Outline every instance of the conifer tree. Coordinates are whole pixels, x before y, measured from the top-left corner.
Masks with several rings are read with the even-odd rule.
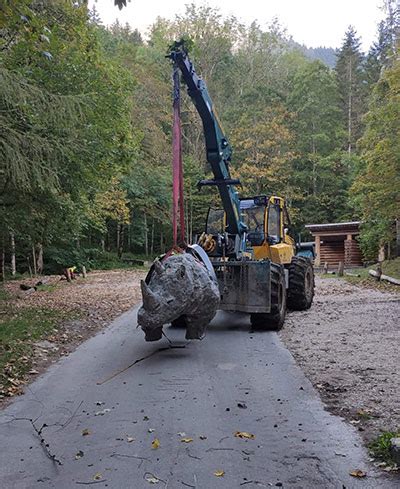
[[[349,154],[353,152],[357,141],[361,135],[362,130],[361,119],[365,109],[365,98],[364,75],[363,64],[364,56],[360,49],[360,41],[354,28],[351,25],[346,32],[343,44],[337,56],[336,73],[340,97],[340,103],[343,119],[346,129],[347,135],[346,148]]]
[[[353,187],[355,201],[359,208],[363,223],[361,238],[361,244],[365,255],[369,258],[375,258],[379,247],[390,243],[394,236],[394,222],[400,218],[400,58],[400,51],[390,68],[384,69],[380,78],[374,89],[370,105],[370,109],[366,117],[366,129],[360,142],[361,152],[361,167]]]
[[[378,37],[371,47],[365,62],[365,68],[366,78],[368,85],[370,90],[374,84],[378,82],[382,69],[391,65],[394,60],[396,47],[399,41],[400,31],[400,7],[397,6],[397,2],[392,0],[385,0],[384,8],[386,13],[386,18],[378,24]]]

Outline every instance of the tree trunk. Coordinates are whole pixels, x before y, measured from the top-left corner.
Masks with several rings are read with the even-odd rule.
[[[123,247],[124,231],[123,224],[118,224],[119,231],[118,236],[118,246],[117,250],[118,258],[121,259],[123,252]]]
[[[33,271],[35,277],[37,274],[37,268],[36,255],[35,244],[32,244],[32,253],[33,267]]]
[[[1,279],[4,283],[5,281],[5,249],[4,236],[1,242],[0,259],[0,267]]]
[[[37,272],[40,274],[44,273],[43,272],[43,246],[40,242],[37,246],[37,260],[36,258]]]
[[[160,231],[160,254],[163,254],[164,252],[164,245],[163,241],[164,241],[162,228]]]
[[[154,217],[152,220],[151,237],[151,244],[150,248],[151,256],[154,256],[154,230],[155,226],[154,221]]]
[[[70,270],[71,269],[67,268],[65,270],[65,275],[68,282],[71,282],[72,279]]]
[[[148,234],[147,221],[147,217],[145,213],[144,214],[144,226],[145,250],[145,256],[147,257],[149,253],[149,249]]]
[[[117,227],[116,242],[117,253],[119,253],[120,247],[120,225],[121,224],[117,223]]]
[[[351,121],[352,115],[352,59],[350,55],[349,64],[349,87],[348,108],[348,153],[351,154],[352,150],[352,125]]]
[[[378,260],[379,262],[383,262],[385,259],[385,248],[382,244],[382,246],[380,246],[378,254]]]
[[[14,276],[16,275],[16,260],[15,251],[16,253],[15,244],[15,237],[14,233],[10,233],[11,249],[11,275]]]
[[[30,260],[30,256],[28,254],[27,259],[28,266],[30,278],[32,278],[32,269]]]
[[[105,239],[103,239],[105,238],[101,239],[101,248],[104,253],[105,251]]]

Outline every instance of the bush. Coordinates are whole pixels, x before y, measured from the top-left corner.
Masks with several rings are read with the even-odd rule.
[[[118,268],[129,268],[129,264],[124,262],[119,259],[116,253],[103,251],[97,248],[62,249],[53,247],[45,248],[44,261],[44,272],[51,274],[61,274],[64,268],[69,267],[76,266],[79,272],[81,271],[83,265],[88,270],[100,269],[107,270]]]

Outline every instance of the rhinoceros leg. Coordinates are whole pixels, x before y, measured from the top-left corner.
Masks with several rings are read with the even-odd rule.
[[[186,322],[187,326],[185,338],[188,339],[197,339],[202,340],[205,336],[206,329],[211,320],[214,316],[214,313],[212,316],[205,314],[200,315],[195,315],[187,316]]]
[[[158,327],[160,328],[153,329],[149,329],[145,330],[145,341],[151,342],[152,341],[157,341],[161,339],[162,337],[162,327]]]

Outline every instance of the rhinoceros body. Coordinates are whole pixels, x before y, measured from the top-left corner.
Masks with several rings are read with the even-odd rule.
[[[205,329],[215,314],[220,300],[220,294],[217,281],[207,269],[203,263],[188,253],[173,255],[161,262],[157,260],[154,264],[149,276],[146,280],[141,282],[143,304],[138,313],[138,324],[144,330],[146,341],[153,341],[161,338],[163,325],[182,317],[186,325],[186,339],[202,339],[205,334]]]

